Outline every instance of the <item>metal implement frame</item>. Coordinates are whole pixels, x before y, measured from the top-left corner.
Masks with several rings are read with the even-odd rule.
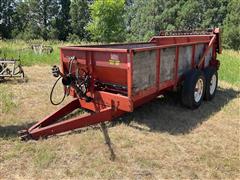
[[[40,138],[41,137],[43,138],[52,135],[72,130],[96,124],[101,122],[108,121],[112,120],[112,119],[122,115],[125,112],[119,110],[115,111],[111,107],[97,108],[100,110],[96,112],[93,111],[89,114],[84,114],[75,118],[57,122],[59,120],[62,118],[75,110],[80,108],[85,109],[85,106],[86,107],[93,110],[96,109],[86,104],[79,99],[75,99],[63,107],[45,118],[37,123],[27,130],[20,131],[20,138],[23,140],[27,140],[32,139],[36,140]]]
[[[220,35],[219,29],[216,29],[211,33],[196,35],[186,35],[162,36],[155,36],[148,42],[156,45],[149,47],[132,48],[128,49],[114,48],[115,45],[108,47],[105,45],[100,46],[72,47],[67,47],[61,48],[61,61],[62,73],[65,73],[66,69],[65,65],[68,61],[65,56],[72,55],[76,56],[81,56],[81,58],[77,58],[78,62],[85,65],[85,68],[91,72],[92,79],[93,79],[91,88],[87,95],[93,99],[92,103],[77,98],[76,92],[72,89],[70,89],[70,93],[75,99],[73,101],[51,115],[40,121],[22,134],[23,139],[31,137],[31,138],[36,139],[50,135],[56,134],[75,129],[95,124],[106,121],[110,121],[114,118],[118,117],[127,112],[132,112],[136,107],[148,102],[168,90],[174,90],[184,79],[184,75],[180,77],[178,73],[179,63],[179,51],[180,47],[191,46],[192,51],[191,62],[191,68],[201,69],[205,68],[204,64],[206,57],[212,48],[212,60],[209,66],[219,66],[216,53],[221,52]],[[154,85],[138,92],[133,92],[133,63],[134,55],[139,52],[152,51],[152,50],[156,51],[156,71],[157,77]],[[97,68],[99,68],[106,73],[101,73],[102,78],[108,79],[114,77],[120,82],[126,85],[127,89],[126,95],[99,90],[94,90],[94,79],[96,79],[99,74],[97,74]],[[173,66],[174,75],[173,79],[168,80],[161,82],[160,72],[161,56],[161,50],[166,48],[175,48],[175,52],[174,67]],[[111,53],[119,55],[125,63],[119,63],[118,67],[114,71],[113,75],[113,66],[105,61],[97,61],[98,56],[103,59],[107,59]],[[57,121],[74,110],[80,108],[92,111],[90,114],[59,122]],[[201,57],[199,62],[197,64],[195,59],[196,47],[199,44],[204,44],[204,52]],[[148,43],[133,43],[128,45],[137,45],[146,44]],[[126,72],[126,75],[122,76],[122,72]],[[119,46],[127,44],[116,44]],[[86,58],[82,58],[83,55]]]
[[[0,59],[0,65],[2,68],[0,70],[0,78],[11,77],[19,77],[24,78],[24,72],[22,68],[20,59]]]

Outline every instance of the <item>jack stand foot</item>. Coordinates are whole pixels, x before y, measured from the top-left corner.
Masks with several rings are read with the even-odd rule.
[[[19,137],[21,141],[27,141],[31,139],[32,139],[32,138],[28,131],[26,130],[20,130],[19,132],[18,130]]]
[[[116,156],[111,145],[112,144],[109,136],[107,128],[105,123],[101,122],[103,123],[100,123],[100,126],[104,136],[105,142],[107,145],[109,149],[110,153],[110,160],[113,161],[115,160]]]

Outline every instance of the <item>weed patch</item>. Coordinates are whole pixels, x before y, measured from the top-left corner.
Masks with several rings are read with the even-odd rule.
[[[0,105],[1,113],[7,113],[9,112],[17,106],[16,103],[15,101],[14,103],[14,97],[13,93],[6,88],[0,87]]]
[[[53,150],[52,152],[51,149],[50,149],[46,147],[46,148],[41,146],[40,148],[36,149],[36,150],[33,154],[34,163],[36,167],[41,168],[45,168],[49,167],[51,163],[53,163],[56,157],[56,155]]]
[[[224,50],[222,55],[219,55],[219,59],[221,64],[219,72],[219,79],[222,80],[226,81],[232,84],[240,84],[240,52],[236,51],[228,50]]]

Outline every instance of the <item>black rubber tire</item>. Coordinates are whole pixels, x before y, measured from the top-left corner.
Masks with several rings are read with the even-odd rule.
[[[205,91],[204,100],[208,101],[212,100],[215,96],[217,90],[218,84],[218,73],[216,69],[217,68],[211,67],[207,67],[204,71],[204,73],[206,81],[206,86]],[[214,74],[215,76],[216,74],[216,86],[214,92],[211,94],[210,92],[211,80]]]
[[[205,89],[205,77],[202,71],[195,69],[193,70],[192,70],[187,73],[186,73],[184,82],[183,83],[182,91],[181,96],[181,101],[184,106],[191,109],[195,109],[199,107],[201,104],[203,100]],[[198,102],[195,101],[194,95],[196,84],[200,78],[203,82],[203,91],[202,96]]]

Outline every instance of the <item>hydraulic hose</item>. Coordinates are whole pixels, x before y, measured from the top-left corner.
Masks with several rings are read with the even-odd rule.
[[[57,103],[53,101],[53,93],[56,86],[60,79],[62,79],[62,82],[64,86],[69,88],[71,86],[74,88],[79,98],[82,99],[83,97],[86,98],[86,101],[91,101],[91,98],[87,97],[86,94],[86,93],[88,89],[88,85],[85,84],[88,83],[89,78],[86,71],[84,69],[80,69],[83,71],[83,79],[81,80],[79,76],[79,69],[77,68],[75,72],[75,78],[73,78],[72,73],[73,64],[75,59],[70,59],[68,66],[68,74],[66,75],[61,74],[59,70],[56,70],[56,76],[54,70],[54,75],[55,77],[59,76],[59,74],[61,75],[56,81],[53,86],[51,90],[50,97],[50,102],[54,105],[60,105],[64,100],[68,93],[65,89],[63,97],[61,101]],[[84,86],[85,90],[79,89],[83,86]]]
[[[66,92],[65,90],[62,100],[57,103],[56,104],[53,100],[53,93],[56,86],[59,81],[59,80],[63,78],[61,75],[56,81],[53,86],[50,93],[50,100],[51,104],[56,105],[60,105],[65,99],[67,93]],[[71,74],[73,61],[75,59],[71,59],[69,63],[69,71],[68,76],[72,75]]]
[[[64,100],[66,96],[66,92],[65,91],[63,97],[61,101],[57,103],[54,102],[52,96],[53,98],[53,93],[56,86],[60,79],[62,79],[61,75],[56,81],[53,86],[51,90],[50,97],[50,102],[54,105],[60,105]]]

